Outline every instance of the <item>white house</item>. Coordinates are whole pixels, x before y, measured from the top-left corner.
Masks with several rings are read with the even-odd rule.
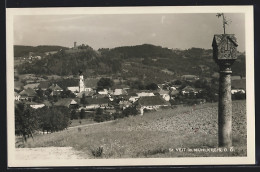
[[[142,93],[137,93],[137,96],[140,97],[144,97],[155,96],[154,93],[146,92],[140,92]]]
[[[18,93],[14,92],[14,97],[16,101],[20,101],[20,97],[21,97]]]
[[[68,91],[69,90],[73,93],[79,92],[79,86],[70,86],[72,87],[67,87]]]
[[[106,89],[99,91],[98,94],[105,95],[109,94],[108,93],[108,90]]]
[[[241,93],[245,94],[245,90],[243,89],[232,89],[231,92],[233,94],[237,93]]]

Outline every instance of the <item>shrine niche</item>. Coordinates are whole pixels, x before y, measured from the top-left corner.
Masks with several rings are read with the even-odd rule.
[[[212,41],[213,52],[213,56],[214,60],[218,63],[223,60],[233,60],[237,59],[237,49],[238,43],[237,45],[237,40],[234,34],[220,34],[218,35],[214,35],[213,42]]]

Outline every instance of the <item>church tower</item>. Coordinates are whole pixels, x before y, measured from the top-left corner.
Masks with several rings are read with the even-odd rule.
[[[83,91],[85,91],[84,78],[82,71],[79,71],[79,93]]]

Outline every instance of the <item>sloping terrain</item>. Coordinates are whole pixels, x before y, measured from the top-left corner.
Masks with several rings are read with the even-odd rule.
[[[176,149],[180,148],[201,149],[213,148],[218,148],[217,135],[217,129],[218,125],[217,118],[217,103],[200,105],[192,107],[178,107],[174,109],[164,109],[159,111],[146,113],[142,116],[133,116],[108,123],[97,125],[91,125],[78,128],[50,134],[46,135],[37,135],[34,140],[29,140],[24,147],[67,147],[72,147],[79,151],[84,152],[86,158],[126,158],[149,157],[189,157],[210,156],[214,157],[219,156],[246,156],[246,139],[247,135],[246,126],[246,110],[245,101],[235,101],[233,104],[233,147],[234,151],[220,152],[208,151],[210,152],[186,152],[188,151],[181,152]]]

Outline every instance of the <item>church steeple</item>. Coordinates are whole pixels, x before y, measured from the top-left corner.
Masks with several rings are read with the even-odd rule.
[[[83,71],[79,70],[79,93],[83,91],[85,91],[84,77],[82,72]]]

